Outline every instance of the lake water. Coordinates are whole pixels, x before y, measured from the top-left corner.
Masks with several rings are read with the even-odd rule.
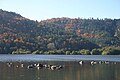
[[[103,56],[99,55],[99,56],[74,55],[0,55],[0,80],[120,80],[120,57],[119,55],[113,56]],[[55,69],[55,70],[48,68],[42,67],[44,68],[39,68],[35,67],[31,68],[28,68],[28,66],[36,64],[39,64],[37,63],[45,65],[47,64],[47,65],[64,66],[60,69]],[[78,63],[81,61],[82,59],[82,63]],[[95,61],[92,63],[93,59]]]

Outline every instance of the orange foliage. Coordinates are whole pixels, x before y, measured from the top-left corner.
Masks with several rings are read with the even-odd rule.
[[[14,40],[14,42],[23,43],[25,42],[21,39],[23,38],[16,38],[18,39]]]

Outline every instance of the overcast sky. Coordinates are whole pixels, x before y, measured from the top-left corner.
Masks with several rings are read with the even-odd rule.
[[[46,19],[61,17],[65,17],[76,18],[80,17],[81,18],[91,18],[89,17],[98,18],[116,18],[116,19],[120,18],[120,0],[0,0],[0,9],[1,9],[18,13],[25,17],[35,20],[39,20],[38,21]]]

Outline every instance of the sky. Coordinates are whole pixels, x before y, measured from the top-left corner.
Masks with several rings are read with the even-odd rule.
[[[76,18],[92,18],[90,17],[97,18],[106,18],[119,19],[120,17],[120,0],[0,0],[0,9],[4,9],[3,10],[15,12],[22,15],[24,17],[34,20],[39,20],[37,21],[53,18],[63,17]]]

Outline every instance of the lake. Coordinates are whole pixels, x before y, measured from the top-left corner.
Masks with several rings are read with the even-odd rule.
[[[106,56],[98,55],[0,55],[0,80],[120,80],[120,56],[118,55],[104,55]],[[40,64],[45,65],[42,67],[35,67],[39,64],[40,66]],[[52,67],[46,67],[46,65],[48,66],[48,65]],[[60,68],[57,68],[58,67]]]

